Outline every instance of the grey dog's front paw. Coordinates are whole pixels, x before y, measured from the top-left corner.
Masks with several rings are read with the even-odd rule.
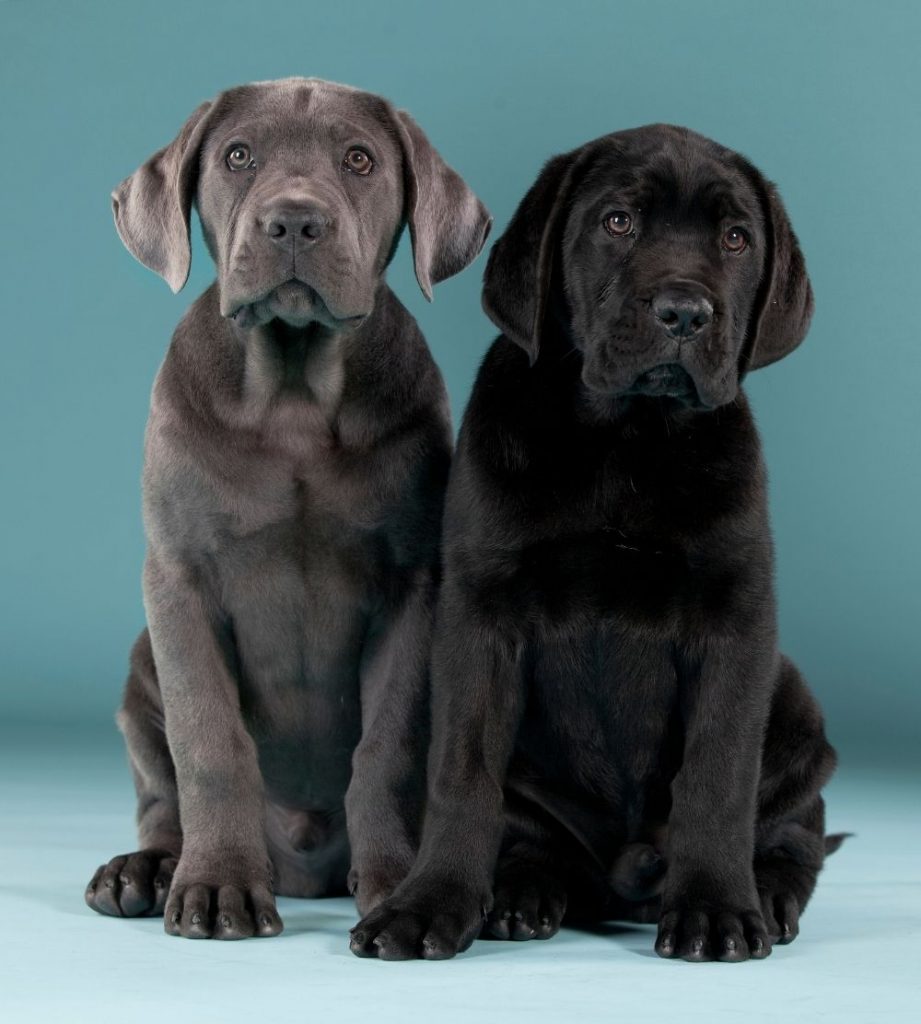
[[[190,938],[210,938],[227,940],[278,935],[284,928],[276,909],[275,899],[267,877],[249,880],[236,875],[225,883],[214,881],[217,876],[209,872],[185,872],[180,862],[163,912],[165,928],[168,934]]]
[[[107,863],[98,868],[86,888],[85,899],[88,906],[99,913],[117,917],[158,916],[163,913],[177,861],[171,852],[160,849],[145,849],[133,853],[115,856]]]

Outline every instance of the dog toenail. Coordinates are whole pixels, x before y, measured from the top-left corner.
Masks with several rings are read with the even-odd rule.
[[[200,912],[196,912],[192,914],[191,923],[194,925],[200,924],[202,919]]]
[[[221,916],[220,920],[221,926],[228,929],[231,925],[231,920],[229,915],[225,914]]]

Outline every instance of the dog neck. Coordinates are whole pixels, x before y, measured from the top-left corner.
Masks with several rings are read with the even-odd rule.
[[[246,405],[255,408],[268,405],[281,398],[300,399],[314,404],[332,413],[341,401],[345,377],[345,365],[349,344],[357,331],[353,326],[339,331],[315,322],[302,327],[292,327],[279,320],[272,321],[245,330],[234,324],[232,329],[243,361],[241,387],[241,396]]]

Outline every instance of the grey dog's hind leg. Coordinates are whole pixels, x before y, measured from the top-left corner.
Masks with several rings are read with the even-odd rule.
[[[97,869],[86,890],[86,902],[94,911],[113,916],[154,916],[162,914],[172,878],[181,849],[181,835],[175,774],[164,730],[163,714],[149,634],[145,628],[131,651],[130,669],[122,706],[118,714],[118,724],[125,737],[138,799],[139,851],[116,856]]]

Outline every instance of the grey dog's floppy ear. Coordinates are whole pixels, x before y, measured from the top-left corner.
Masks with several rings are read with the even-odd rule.
[[[406,216],[412,240],[416,278],[427,300],[432,300],[432,286],[464,269],[482,249],[492,222],[489,212],[457,173],[444,162],[415,121],[404,111],[395,111],[394,121],[404,152],[404,173],[406,197]]]
[[[504,334],[523,348],[528,354],[532,365],[537,359],[555,252],[563,222],[568,195],[580,150],[552,158],[544,167],[534,184],[523,198],[504,233],[493,246],[484,275],[483,306],[485,312]]]
[[[743,360],[743,370],[753,370],[769,365],[790,353],[801,343],[807,333],[813,310],[813,295],[803,256],[788,217],[774,185],[763,178],[760,173],[749,165],[762,205],[766,228],[767,249],[764,275]]]
[[[190,237],[189,233],[191,209],[197,181],[199,151],[211,102],[206,102],[197,108],[186,122],[173,142],[156,153],[111,193],[116,227],[124,244],[136,259],[165,279],[174,293],[178,292],[187,281],[191,260]]]

